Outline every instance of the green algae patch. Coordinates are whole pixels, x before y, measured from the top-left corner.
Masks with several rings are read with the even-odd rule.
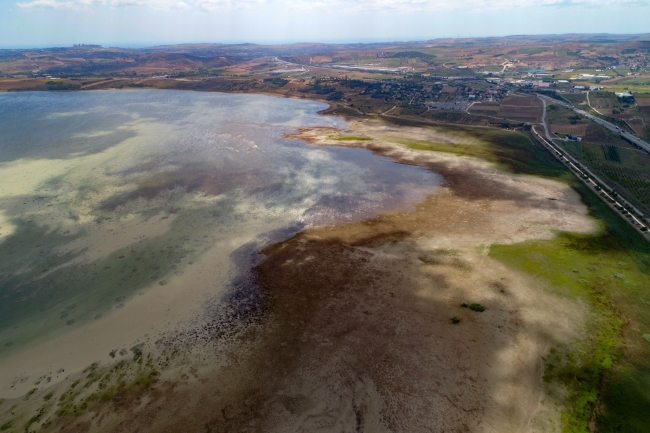
[[[372,138],[360,136],[339,136],[335,137],[332,137],[333,140],[340,141],[370,141],[373,139]]]
[[[493,160],[492,150],[487,146],[483,144],[460,144],[439,142],[435,142],[423,140],[406,139],[402,139],[397,142],[411,149],[418,150],[431,151],[449,153],[460,156],[475,157],[488,160]]]

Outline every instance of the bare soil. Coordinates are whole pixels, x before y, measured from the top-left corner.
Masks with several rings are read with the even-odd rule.
[[[574,134],[582,136],[586,135],[587,124],[551,124],[550,127],[551,131],[566,134]]]

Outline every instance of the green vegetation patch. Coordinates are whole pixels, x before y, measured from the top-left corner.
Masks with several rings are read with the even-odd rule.
[[[568,397],[560,404],[564,407],[563,420],[567,431],[587,431],[587,425],[597,404],[601,382],[606,375],[610,374],[614,363],[622,356],[622,330],[624,323],[611,304],[611,297],[621,290],[629,290],[641,281],[647,281],[648,277],[637,266],[625,266],[626,280],[615,277],[621,270],[620,261],[632,262],[626,252],[606,237],[577,235],[563,233],[553,240],[506,246],[494,246],[491,251],[492,256],[530,274],[543,278],[548,283],[548,288],[563,296],[582,299],[587,302],[592,313],[587,325],[588,332],[584,340],[563,352],[559,351],[546,361],[545,381],[557,383],[568,392]]]
[[[479,144],[463,144],[445,143],[433,142],[421,140],[402,139],[397,142],[411,149],[451,153],[461,156],[465,156],[476,157],[489,160],[493,159],[491,150],[486,146]]]
[[[604,228],[604,233],[599,235],[560,233],[555,239],[511,245],[492,246],[491,256],[518,269],[540,278],[547,283],[548,289],[563,297],[583,300],[588,306],[590,311],[585,338],[572,347],[555,349],[546,357],[545,382],[557,386],[565,391],[564,395],[552,395],[563,409],[562,421],[566,432],[587,432],[589,423],[595,413],[599,432],[643,432],[650,423],[650,344],[642,336],[650,330],[650,246],[585,187],[575,184],[593,215],[599,218]]]
[[[46,81],[45,86],[46,90],[53,91],[62,91],[79,90],[80,86],[76,84],[69,83],[61,81]]]
[[[473,303],[469,304],[465,303],[462,303],[461,306],[463,308],[468,308],[473,311],[478,312],[483,312],[487,309],[484,306],[478,303]]]
[[[537,54],[538,54],[551,50],[551,48],[549,47],[532,47],[528,48],[519,48],[518,51],[519,53],[532,55]]]
[[[483,312],[485,311],[485,307],[482,305],[478,303],[472,303],[467,307],[471,310],[477,312]]]
[[[358,136],[337,136],[339,137],[334,137],[331,139],[338,141],[371,141],[372,139],[373,138]]]
[[[506,131],[493,128],[449,127],[445,126],[437,129],[443,132],[448,132],[452,134],[458,134],[463,138],[469,138],[474,143],[466,144],[442,143],[419,140],[397,140],[401,144],[413,149],[451,153],[461,156],[468,156],[480,158],[495,163],[505,170],[515,173],[530,174],[551,177],[568,179],[570,175],[562,165],[557,161],[539,144],[531,140],[528,132],[520,132]]]

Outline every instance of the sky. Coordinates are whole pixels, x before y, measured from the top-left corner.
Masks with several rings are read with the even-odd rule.
[[[359,42],[425,40],[443,37],[500,36],[519,34],[598,33],[650,33],[650,0],[0,0],[0,48],[68,46],[77,43],[127,47],[141,47],[159,44],[208,42],[215,43]]]

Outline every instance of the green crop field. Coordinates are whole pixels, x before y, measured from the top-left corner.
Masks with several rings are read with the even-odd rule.
[[[561,146],[591,169],[620,194],[637,206],[646,214],[650,214],[650,155],[644,152],[628,146],[623,147],[615,144],[584,142],[562,142]]]
[[[638,150],[622,148],[609,145],[583,143],[581,147],[583,158],[588,161],[590,165],[629,192],[631,196],[643,205],[644,211],[648,213],[650,209],[650,155]]]
[[[636,83],[631,83],[627,81],[608,86],[605,87],[613,92],[622,92],[626,91],[637,92],[650,92],[650,85],[648,82],[650,80],[646,79],[646,81],[640,81]]]

